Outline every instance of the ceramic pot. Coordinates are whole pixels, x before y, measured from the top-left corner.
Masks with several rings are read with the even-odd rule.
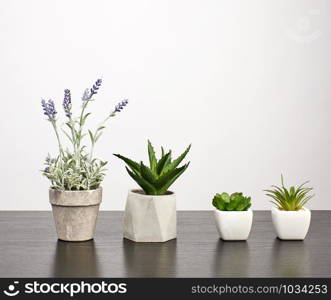
[[[169,192],[165,195],[156,196],[152,195],[146,195],[142,190],[129,190],[124,215],[124,237],[135,242],[164,242],[176,238],[176,198],[175,193]]]
[[[251,229],[253,217],[253,213],[250,209],[246,211],[222,211],[215,209],[214,213],[215,217],[216,225],[221,239],[226,240],[247,240]]]
[[[279,239],[286,240],[304,240],[307,234],[310,224],[311,217],[311,213],[309,209],[305,208],[301,210],[297,211],[289,211],[281,210],[275,207],[273,207],[271,211],[272,219],[273,224],[276,232]]]
[[[95,231],[97,215],[99,211],[99,207],[102,200],[102,187],[95,190],[79,191],[62,191],[50,189],[49,192],[49,197],[52,208],[57,234],[59,239],[65,241],[85,241],[93,239]]]

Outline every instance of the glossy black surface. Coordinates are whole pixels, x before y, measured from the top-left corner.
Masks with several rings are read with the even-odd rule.
[[[270,212],[260,211],[254,212],[254,223],[248,242],[224,242],[219,239],[214,222],[213,211],[186,211],[178,213],[178,239],[163,243],[136,243],[122,239],[122,212],[100,212],[95,239],[89,242],[75,243],[62,242],[57,240],[51,212],[0,212],[0,277],[191,277],[331,277],[331,211],[313,211],[310,230],[305,241],[281,241],[276,238],[271,221]]]

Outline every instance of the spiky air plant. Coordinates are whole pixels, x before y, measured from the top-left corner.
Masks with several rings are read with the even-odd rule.
[[[213,201],[213,206],[219,210],[224,211],[245,211],[249,209],[251,205],[251,197],[246,197],[241,193],[234,193],[230,195],[228,193],[224,193],[220,194],[218,193],[214,196]]]
[[[86,112],[89,104],[94,100],[93,97],[97,94],[103,80],[98,79],[91,88],[84,91],[80,113],[76,118],[73,114],[72,109],[71,92],[66,88],[64,92],[64,99],[62,104],[66,118],[65,124],[65,129],[58,125],[57,114],[54,102],[51,100],[41,102],[44,113],[47,117],[47,120],[51,123],[56,135],[59,149],[59,153],[55,158],[51,158],[49,154],[44,163],[46,167],[42,170],[42,174],[48,178],[51,182],[51,188],[58,190],[86,190],[97,189],[100,185],[105,175],[105,166],[108,162],[93,157],[94,146],[102,134],[106,124],[110,118],[114,117],[128,104],[128,100],[121,101],[107,116],[94,131],[89,130],[85,131],[86,120],[90,116],[91,112]],[[88,134],[90,138],[91,146],[89,152],[87,146],[82,144],[84,137]],[[70,147],[64,147],[63,141],[63,137],[69,141]]]
[[[276,205],[280,210],[291,211],[297,211],[303,209],[304,205],[315,195],[309,193],[314,189],[310,187],[304,187],[309,181],[303,183],[297,187],[292,186],[288,189],[284,186],[284,182],[283,175],[281,175],[281,187],[279,187],[274,185],[270,186],[274,189],[269,189],[265,190],[267,196],[271,197],[273,199],[272,203]]]
[[[149,167],[142,162],[138,163],[130,159],[119,154],[113,154],[117,157],[124,161],[127,165],[126,169],[128,173],[144,191],[148,195],[162,195],[166,194],[169,188],[189,166],[189,163],[182,166],[178,167],[186,156],[190,149],[191,145],[187,147],[183,154],[174,160],[171,159],[172,152],[171,150],[166,153],[161,146],[161,158],[157,159],[154,149],[150,141],[148,141],[148,145]]]

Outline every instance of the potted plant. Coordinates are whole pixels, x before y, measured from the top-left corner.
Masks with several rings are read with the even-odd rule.
[[[288,190],[284,185],[283,175],[281,178],[281,187],[276,186],[272,186],[273,189],[265,190],[267,196],[271,197],[273,199],[272,203],[277,206],[272,208],[272,221],[277,234],[278,238],[284,240],[304,240],[310,226],[311,214],[310,210],[304,206],[314,195],[310,194],[313,188],[305,187],[308,181],[297,187],[291,186]]]
[[[142,190],[136,189],[129,190],[124,215],[124,237],[136,242],[164,242],[176,238],[176,196],[174,192],[168,190],[169,188],[188,167],[189,163],[182,166],[178,167],[189,151],[191,146],[186,149],[184,153],[174,160],[171,157],[172,151],[166,152],[161,148],[162,154],[158,161],[152,144],[148,140],[149,167],[142,162],[138,163],[119,154],[113,154],[124,161],[127,165],[126,169],[128,173],[136,182],[140,186]]]
[[[234,193],[230,195],[226,193],[219,194],[219,193],[214,196],[212,204],[215,208],[214,214],[218,231],[221,239],[226,240],[247,240],[251,229],[253,216],[253,212],[250,208],[251,204],[251,197],[246,197],[241,193]]]
[[[93,100],[103,82],[99,78],[90,89],[86,89],[83,94],[81,108],[78,117],[74,116],[72,111],[71,92],[67,88],[64,93],[63,107],[66,119],[63,125],[58,125],[57,113],[54,102],[51,100],[41,102],[44,113],[54,130],[57,140],[59,154],[55,157],[47,156],[45,163],[46,167],[42,170],[42,174],[50,180],[49,198],[52,208],[58,239],[66,241],[84,241],[92,239],[94,235],[97,215],[99,210],[99,206],[102,200],[102,191],[101,184],[105,175],[105,166],[107,162],[94,157],[93,151],[96,143],[105,129],[105,125],[109,119],[113,117],[127,105],[128,101],[124,100],[119,103],[112,112],[109,113],[103,122],[93,131],[89,130],[85,133],[85,126],[87,119],[91,113],[87,112],[88,106]],[[84,136],[89,136],[91,144],[89,151],[86,145],[83,145]],[[67,142],[65,146],[63,138],[65,138]]]

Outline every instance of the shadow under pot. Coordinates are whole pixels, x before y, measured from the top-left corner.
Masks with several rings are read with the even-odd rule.
[[[289,211],[281,210],[277,208],[273,207],[271,211],[272,219],[273,224],[277,235],[279,239],[284,240],[304,240],[307,234],[310,224],[311,217],[311,213],[309,209],[305,208],[297,211]]]
[[[244,211],[223,211],[215,209],[214,213],[215,217],[216,225],[221,239],[230,241],[247,240],[251,230],[253,217],[253,213],[251,209]]]
[[[94,190],[76,191],[62,191],[50,189],[49,192],[49,197],[52,208],[57,234],[59,239],[65,241],[85,241],[93,239],[96,226],[96,221],[99,210],[99,207],[102,200],[102,187]]]
[[[176,238],[176,198],[175,193],[169,192],[164,195],[146,195],[142,190],[129,190],[124,215],[124,238],[137,242],[164,242]]]

